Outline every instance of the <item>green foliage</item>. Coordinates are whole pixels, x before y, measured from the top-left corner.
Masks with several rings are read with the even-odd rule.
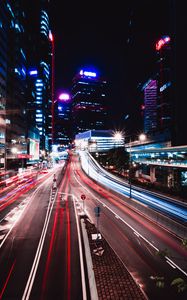
[[[129,168],[129,153],[123,148],[125,147],[119,147],[121,148],[116,148],[109,150],[108,154],[107,155],[107,160],[109,165],[111,165],[115,166],[116,170],[120,173],[121,173],[125,170]]]
[[[156,276],[151,276],[150,278],[156,282],[156,286],[159,288],[164,288],[165,282],[164,281],[164,277]]]
[[[162,258],[165,258],[167,255],[169,257],[170,256],[169,253],[168,249],[166,248],[163,250],[158,250],[160,251],[156,252],[156,256],[157,255]]]
[[[181,278],[176,278],[171,282],[171,286],[173,286],[177,288],[178,293],[180,293],[187,289],[187,283]]]
[[[187,239],[183,239],[182,242],[182,246],[187,249]]]
[[[178,293],[180,293],[186,290],[187,288],[187,284],[183,279],[179,277],[180,278],[175,278],[171,283],[170,285],[173,287],[175,287]],[[150,279],[154,280],[156,285],[156,287],[160,288],[164,288],[165,284],[164,279],[165,281],[164,277],[160,276],[150,276]]]

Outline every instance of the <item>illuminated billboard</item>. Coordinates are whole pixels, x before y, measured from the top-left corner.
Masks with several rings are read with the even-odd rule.
[[[30,138],[29,147],[29,155],[31,155],[31,158],[28,160],[39,160],[39,142],[40,141],[36,140]]]

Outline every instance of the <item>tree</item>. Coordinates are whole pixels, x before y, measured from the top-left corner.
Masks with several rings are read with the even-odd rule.
[[[187,239],[183,239],[182,242],[182,246],[187,249]]]
[[[181,278],[176,278],[171,282],[171,286],[173,286],[177,288],[178,293],[180,293],[187,289],[187,283]]]
[[[106,158],[109,164],[109,165],[113,165],[119,173],[123,173],[125,169],[126,170],[129,169],[129,153],[123,148],[125,147],[120,147],[109,150],[109,151]]]

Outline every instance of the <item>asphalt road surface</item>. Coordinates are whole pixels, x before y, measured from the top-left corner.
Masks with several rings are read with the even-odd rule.
[[[174,279],[180,278],[186,282],[187,272],[187,251],[182,245],[181,240],[148,219],[128,205],[128,201],[120,195],[115,194],[106,188],[99,186],[99,182],[89,179],[82,170],[78,156],[72,155],[66,167],[60,167],[49,174],[25,193],[15,192],[14,201],[3,199],[2,206],[0,204],[0,299],[23,299],[66,299],[70,300],[89,299],[88,283],[86,276],[86,270],[80,248],[79,222],[77,215],[84,213],[95,223],[101,233],[111,246],[150,300],[163,299],[187,299],[185,292],[180,293],[170,284]],[[54,171],[57,179],[57,189],[52,191],[53,175]],[[95,209],[99,205],[101,212],[99,218],[95,215]],[[160,289],[156,285],[156,281],[161,281],[164,286]],[[84,193],[85,199],[80,198]]]

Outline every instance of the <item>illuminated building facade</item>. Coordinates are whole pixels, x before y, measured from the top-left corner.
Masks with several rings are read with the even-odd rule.
[[[89,130],[98,130],[107,129],[108,117],[108,107],[106,101],[106,96],[107,90],[106,81],[99,77],[96,72],[93,72],[85,70],[81,70],[73,79],[72,92],[71,90],[72,98],[72,116],[73,138],[77,134]]]
[[[26,106],[25,97],[27,85],[26,84],[26,70],[27,62],[24,38],[25,30],[24,23],[25,25],[25,16],[20,6],[20,1],[2,1],[0,8],[0,36],[1,40],[0,53],[0,68],[1,72],[0,89],[0,99],[1,111],[3,111],[3,116],[1,117],[3,125],[3,132],[1,132],[1,137],[3,137],[4,142],[4,151],[3,166],[4,170],[18,168],[24,165],[25,161],[18,157],[27,155],[26,125],[26,121],[25,110]],[[2,158],[1,160],[1,168],[2,166]]]
[[[40,138],[40,150],[44,151],[48,151],[50,147],[51,143],[51,125],[52,121],[51,106],[52,102],[51,95],[51,67],[52,61],[51,46],[51,42],[49,38],[50,34],[49,5],[49,1],[45,0],[46,1],[32,1],[32,6],[28,8],[28,4],[25,4],[26,8],[25,9],[28,21],[27,24],[27,37],[28,41],[27,45],[28,59],[28,76],[29,92],[27,106],[29,114],[28,113],[28,118],[36,125],[39,130]]]
[[[172,142],[173,146],[178,145],[187,145],[187,133],[186,135],[187,130],[186,109],[186,81],[187,59],[186,55],[187,51],[187,38],[184,32],[184,29],[187,28],[186,7],[186,1],[181,1],[173,0],[171,6],[172,4],[172,15],[173,19],[172,24],[172,45],[173,79],[172,86],[173,102],[173,111],[172,134]]]
[[[157,126],[159,131],[162,131],[167,130],[171,131],[172,113],[172,105],[171,82],[171,69],[172,65],[171,58],[171,45],[170,37],[168,36],[163,36],[156,44],[156,48],[158,59],[157,57],[158,70],[158,74],[157,78],[158,82],[158,90],[157,113]]]
[[[186,56],[187,50],[187,45],[186,36],[184,33],[184,28],[187,28],[187,23],[185,1],[170,0],[163,1],[162,5],[155,2],[154,11],[150,2],[143,1],[136,1],[131,4],[131,13],[129,17],[129,34],[127,42],[128,46],[127,58],[128,74],[128,86],[132,88],[129,93],[130,103],[136,98],[133,94],[135,90],[135,80],[139,82],[145,82],[145,77],[149,78],[156,79],[158,83],[157,118],[157,128],[164,140],[164,133],[167,139],[170,138],[172,146],[187,145],[187,135],[186,108],[186,80],[187,60]],[[150,35],[147,39],[147,29]],[[153,42],[157,46],[153,49]],[[156,58],[156,65],[154,61],[154,55]],[[133,115],[136,103],[133,107]],[[155,55],[152,53],[155,49]],[[137,101],[137,106],[140,104]],[[146,69],[147,75],[145,74]]]
[[[71,141],[71,137],[72,133],[71,128],[71,98],[69,94],[67,93],[61,93],[58,99],[55,104],[55,126],[54,139],[54,143],[57,145],[67,146]]]
[[[6,88],[7,68],[7,50],[6,52],[8,40],[7,34],[8,26],[9,22],[8,13],[5,3],[2,3],[0,10],[0,33],[1,31],[0,38],[0,112],[1,110],[0,117],[0,169],[4,169],[5,165],[5,141],[6,121],[6,112],[5,108],[6,104]]]
[[[123,136],[116,138],[115,133],[111,130],[88,130],[90,131],[82,132],[80,133],[75,136],[75,145],[77,150],[87,150],[92,153],[101,152],[106,152],[110,150],[111,149],[117,148],[124,147],[124,140]]]
[[[149,134],[153,132],[157,129],[157,81],[155,80],[150,79],[143,87],[142,89],[144,92],[144,132],[147,134]]]
[[[48,150],[49,146],[51,115],[50,111],[51,101],[50,81],[51,63],[51,44],[49,40],[49,24],[48,9],[49,1],[41,0],[39,1],[32,1],[32,5],[28,6],[28,1],[3,1],[0,6],[0,113],[0,168],[6,171],[10,169],[16,170],[26,167],[28,160],[31,162],[31,157],[30,150],[36,149],[35,154],[31,153],[35,158],[39,156],[38,148],[39,144],[42,149]]]

